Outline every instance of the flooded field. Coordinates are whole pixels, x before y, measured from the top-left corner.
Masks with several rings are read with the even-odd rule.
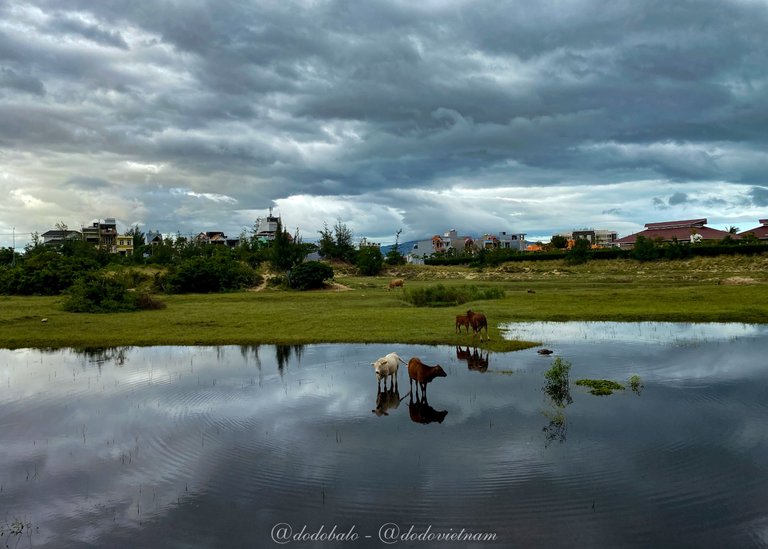
[[[489,353],[470,347],[387,345],[315,345],[300,347],[165,347],[88,350],[0,350],[0,543],[12,547],[267,547],[279,544],[307,547],[559,547],[766,547],[768,538],[768,327],[741,324],[577,323],[536,323],[505,326],[506,337],[539,340],[552,354],[542,355],[537,348],[513,353]],[[443,367],[448,375],[429,383],[426,402],[410,393],[406,367],[400,366],[397,389],[379,391],[371,362],[390,351]],[[553,398],[544,374],[558,358],[571,364],[566,398]],[[574,382],[582,378],[612,379],[626,388],[598,397]]]

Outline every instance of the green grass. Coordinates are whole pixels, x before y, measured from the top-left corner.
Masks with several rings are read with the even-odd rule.
[[[491,340],[481,346],[492,351],[516,350],[530,345],[525,342],[503,341],[497,324],[512,321],[566,321],[570,320],[724,322],[768,323],[768,258],[761,256],[747,258],[699,258],[688,261],[641,264],[630,260],[594,261],[573,268],[561,262],[535,262],[510,264],[482,271],[465,268],[404,267],[380,277],[337,276],[336,281],[352,290],[303,292],[268,289],[256,292],[159,296],[168,306],[163,310],[105,314],[67,313],[61,309],[61,297],[0,297],[0,348],[140,345],[297,344],[326,343],[388,343],[466,345],[478,340],[469,335],[455,335],[455,315],[471,309],[487,314]],[[471,285],[505,292],[502,299],[480,300],[444,308],[414,307],[403,300],[401,290],[388,291],[386,287],[390,277],[404,277],[406,288],[425,288],[440,283],[447,287]],[[721,283],[734,276],[749,279],[750,283],[742,285]]]

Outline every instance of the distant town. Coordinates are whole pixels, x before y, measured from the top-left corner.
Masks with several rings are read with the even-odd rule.
[[[614,247],[631,249],[639,236],[662,242],[684,242],[697,243],[747,239],[754,241],[768,242],[768,219],[759,219],[755,227],[742,231],[734,226],[725,231],[706,226],[707,218],[646,223],[643,231],[619,238],[617,232],[609,229],[583,229],[554,234],[570,248],[577,239],[586,239],[594,249]],[[461,235],[453,228],[441,234],[436,234],[430,238],[401,244],[400,251],[409,263],[419,264],[429,257],[442,254],[464,253],[468,250],[511,249],[532,253],[543,251],[543,243],[526,241],[526,234],[502,231],[495,234]],[[90,226],[76,230],[60,225],[39,235],[43,245],[55,245],[68,240],[84,240],[110,253],[121,255],[133,255],[137,229],[122,234],[118,232],[116,220],[112,217],[93,222]],[[249,239],[267,243],[274,239],[280,219],[270,211],[269,215],[257,219]],[[232,248],[239,246],[244,235],[230,237],[221,231],[204,231],[193,236],[192,240],[199,243],[226,246]],[[164,236],[159,230],[144,233],[144,243],[151,246],[159,245],[173,240],[174,236]],[[381,245],[362,238],[357,246],[361,247]]]

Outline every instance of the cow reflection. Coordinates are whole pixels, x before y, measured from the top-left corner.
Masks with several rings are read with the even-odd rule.
[[[372,412],[379,416],[385,416],[389,415],[388,411],[396,409],[399,405],[401,401],[400,394],[396,387],[382,390],[379,385],[377,392],[376,399],[376,405]]]
[[[412,421],[417,423],[428,424],[433,422],[442,423],[448,413],[447,410],[439,411],[435,410],[428,402],[425,395],[421,398],[414,399],[413,393],[411,393],[409,404],[409,414]]]
[[[466,361],[469,370],[474,370],[482,372],[486,372],[489,365],[489,355],[488,351],[479,350],[479,349],[475,347],[470,351],[470,347],[463,348],[457,345],[456,350],[456,355],[457,359]]]

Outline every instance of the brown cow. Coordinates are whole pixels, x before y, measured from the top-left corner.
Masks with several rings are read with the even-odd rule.
[[[470,323],[468,316],[465,314],[456,315],[455,322],[455,329],[456,333],[461,333],[461,328],[463,325],[466,329],[466,332],[469,333]]]
[[[394,279],[389,282],[388,286],[388,290],[392,290],[394,288],[404,288],[404,280],[402,279]]]
[[[429,366],[425,364],[417,357],[414,357],[409,360],[408,366],[408,370],[410,381],[410,388],[415,380],[417,389],[421,388],[422,397],[426,397],[426,386],[436,377],[446,377],[447,375],[439,364],[435,366]]]
[[[473,329],[474,334],[480,334],[480,340],[483,341],[482,332],[483,328],[485,329],[486,339],[489,340],[488,332],[488,328],[486,316],[482,313],[478,312],[473,312],[472,310],[468,310],[466,314]]]

